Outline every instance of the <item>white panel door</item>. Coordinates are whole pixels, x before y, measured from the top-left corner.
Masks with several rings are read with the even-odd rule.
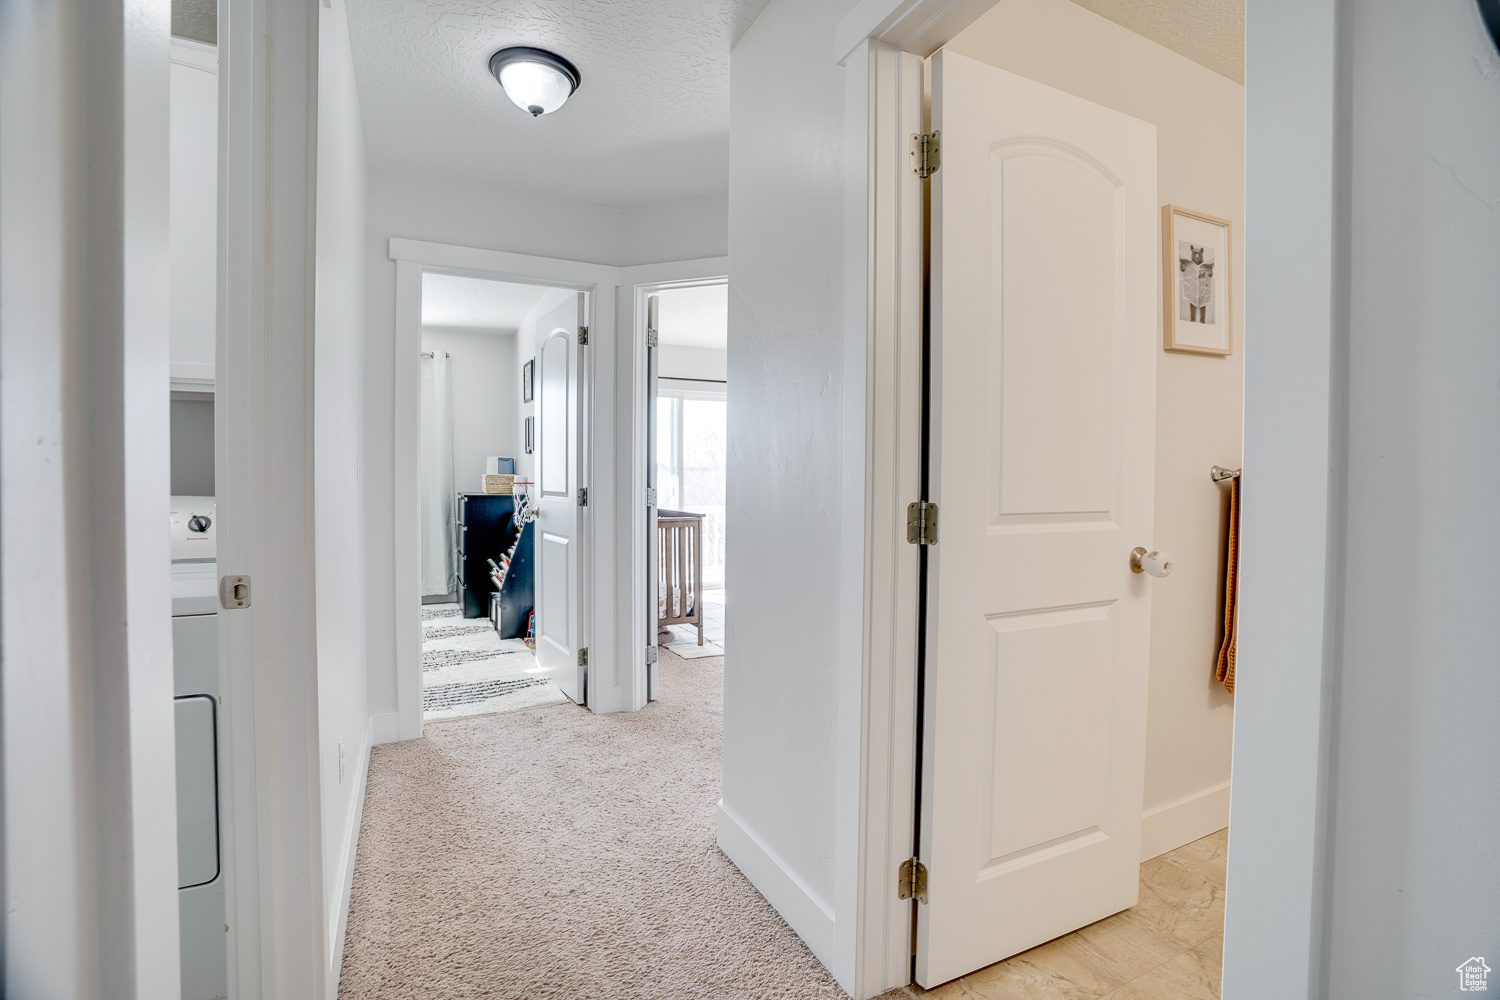
[[[930,499],[939,504],[939,542],[930,549],[920,856],[928,869],[928,904],[918,908],[917,982],[931,987],[1130,907],[1137,895],[1152,580],[1130,570],[1131,548],[1152,545],[1157,275],[1155,127],[973,60],[940,51],[933,60],[933,126],[940,131],[941,165],[932,182]]]
[[[581,411],[579,329],[585,325],[583,294],[573,295],[538,322],[535,385],[538,423],[535,497],[539,501],[534,545],[537,660],[569,699],[584,705],[586,692],[585,668],[580,662],[581,632],[581,572],[580,491],[583,487],[580,433]]]
[[[657,435],[659,431],[658,399],[659,352],[655,342],[659,324],[660,300],[657,295],[647,297],[646,312],[647,343],[646,354],[646,483],[651,501],[646,508],[646,590],[648,597],[647,645],[652,654],[647,669],[647,701],[657,700],[659,675],[657,658],[658,634],[661,611],[659,603],[661,590],[657,491],[661,488],[658,479],[658,446]]]

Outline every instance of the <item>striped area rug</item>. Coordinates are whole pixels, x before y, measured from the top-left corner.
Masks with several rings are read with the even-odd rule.
[[[487,619],[464,619],[459,604],[436,604],[422,607],[423,643],[423,717],[426,722],[565,703],[567,699],[558,688],[539,668],[534,655],[521,639],[501,639]]]

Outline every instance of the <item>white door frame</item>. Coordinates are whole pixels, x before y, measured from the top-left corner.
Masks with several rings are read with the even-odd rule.
[[[638,504],[644,503],[644,419],[641,410],[644,388],[644,319],[623,296],[634,295],[634,285],[725,272],[725,258],[621,267],[392,237],[388,253],[396,265],[394,481],[415,483],[419,459],[421,274],[428,271],[574,289],[590,293],[590,337],[581,374],[585,404],[582,437],[589,502],[579,526],[585,537],[581,642],[590,649],[587,707],[598,713],[637,711],[646,705],[645,620],[637,610],[646,598],[641,576],[648,551]],[[421,667],[418,492],[400,491],[395,500],[396,644],[398,739],[421,736]],[[631,457],[630,472],[620,473],[621,457]]]
[[[590,487],[590,506],[580,510],[578,529],[583,548],[580,563],[580,646],[608,650],[614,625],[610,615],[594,613],[609,606],[599,601],[597,581],[610,576],[610,467],[593,445],[595,414],[611,412],[611,379],[594,377],[613,368],[616,269],[606,266],[392,237],[387,247],[397,269],[395,307],[393,481],[399,486],[393,500],[393,540],[398,739],[413,739],[422,735],[420,525],[420,375],[422,274],[430,272],[554,287],[587,294],[589,336],[579,373],[583,409],[580,432],[584,471],[582,486]],[[585,700],[593,711],[614,711],[615,697],[598,679],[608,675],[611,664],[600,656],[591,664]]]
[[[1245,410],[1246,467],[1255,466],[1255,503],[1242,525],[1240,664],[1233,787],[1232,881],[1226,925],[1223,994],[1227,1000],[1264,996],[1314,996],[1318,994],[1330,697],[1327,665],[1334,633],[1327,608],[1337,580],[1336,491],[1332,486],[1342,448],[1337,423],[1338,274],[1348,252],[1338,227],[1338,190],[1348,180],[1341,168],[1337,0],[1269,0],[1257,7],[1248,44],[1247,220],[1252,232],[1299,233],[1299,253],[1262,260],[1246,300],[1256,337],[1247,362]],[[852,463],[864,479],[850,483],[852,518],[863,523],[863,600],[858,731],[841,735],[840,757],[859,798],[840,851],[852,859],[854,921],[837,949],[852,964],[852,996],[863,999],[908,981],[911,904],[897,901],[891,888],[897,864],[909,855],[914,812],[917,573],[913,548],[904,544],[904,508],[920,489],[919,413],[921,329],[920,189],[909,168],[909,136],[921,130],[921,62],[994,5],[995,0],[862,0],[838,25],[833,59],[846,68],[846,334],[849,345],[847,391],[864,409],[850,421]],[[1288,544],[1312,555],[1292,581],[1264,561]],[[1282,956],[1272,969],[1259,960],[1267,953]],[[1307,267],[1328,281],[1308,280]]]
[[[332,974],[324,892],[315,606],[313,381],[318,7],[298,0],[221,0],[219,26],[220,85],[219,276],[215,451],[219,524],[219,573],[251,576],[251,606],[218,614],[221,692],[220,734],[229,996],[242,999],[286,995],[325,996]]]
[[[628,616],[632,625],[631,648],[642,650],[637,688],[633,691],[642,707],[647,703],[649,669],[644,652],[656,648],[655,597],[650,591],[646,570],[656,550],[648,534],[645,499],[647,486],[646,406],[649,396],[647,383],[646,310],[649,296],[663,289],[697,287],[728,282],[728,257],[721,257],[623,268],[621,296],[630,295],[628,312],[632,320],[630,340],[629,389],[622,394],[622,407],[629,405],[630,420],[618,419],[617,428],[631,427],[632,437],[628,444],[620,441],[621,453],[631,455],[629,495],[641,498],[640,516],[631,517],[629,532],[632,542]]]

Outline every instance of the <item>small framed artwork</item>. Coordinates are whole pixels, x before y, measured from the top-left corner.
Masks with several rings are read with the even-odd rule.
[[[534,450],[534,446],[533,417],[527,416],[524,421],[524,450],[525,454],[533,454]]]
[[[1226,357],[1232,353],[1231,222],[1169,204],[1163,207],[1164,350]]]
[[[522,392],[523,396],[522,401],[530,403],[533,399],[533,389],[534,359],[528,361],[523,365],[522,380]]]

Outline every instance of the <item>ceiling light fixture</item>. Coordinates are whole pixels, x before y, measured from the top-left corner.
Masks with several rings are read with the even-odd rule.
[[[534,117],[557,111],[578,88],[581,78],[578,69],[567,59],[542,49],[528,46],[511,46],[495,52],[489,60],[489,69],[514,104]]]

